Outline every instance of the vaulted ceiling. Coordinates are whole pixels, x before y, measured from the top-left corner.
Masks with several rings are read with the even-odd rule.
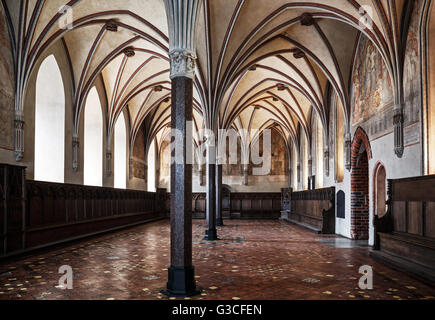
[[[340,100],[344,112],[346,125],[349,130],[351,76],[356,45],[361,33],[370,39],[382,55],[394,85],[396,102],[400,102],[403,64],[403,33],[406,28],[406,14],[412,1],[400,0],[340,0],[318,1],[264,0],[203,0],[196,39],[198,60],[194,99],[194,113],[195,125],[198,130],[204,126],[210,129],[227,128],[259,129],[277,126],[287,142],[296,142],[299,129],[309,140],[313,115],[317,116],[327,131],[329,113],[328,90],[332,90]],[[21,108],[30,76],[41,57],[54,44],[60,41],[68,54],[74,87],[74,128],[77,130],[88,93],[98,76],[103,78],[108,104],[108,131],[109,136],[120,113],[127,109],[130,116],[132,141],[144,122],[149,142],[169,126],[170,120],[170,92],[167,19],[163,0],[22,0],[1,0],[8,21],[15,65],[17,101],[16,108]],[[63,10],[64,6],[70,6],[72,11]],[[196,136],[198,146],[202,137]]]

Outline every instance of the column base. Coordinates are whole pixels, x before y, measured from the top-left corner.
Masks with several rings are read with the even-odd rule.
[[[210,241],[214,241],[219,240],[219,239],[217,235],[217,230],[215,229],[209,229],[207,230],[206,231],[206,235],[203,240]]]
[[[217,218],[216,223],[217,226],[224,226],[223,218]]]
[[[166,290],[162,290],[161,293],[169,297],[190,297],[198,295],[202,292],[202,288],[196,286],[196,283],[194,273],[194,267],[175,267],[171,266],[168,270],[168,281]]]

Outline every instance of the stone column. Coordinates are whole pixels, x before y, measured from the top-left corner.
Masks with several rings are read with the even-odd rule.
[[[218,240],[216,226],[216,160],[216,137],[214,136],[212,137],[207,137],[208,141],[207,140],[206,153],[206,188],[207,192],[206,201],[206,208],[207,226],[206,235],[204,240],[213,241]]]
[[[133,160],[131,155],[130,154],[129,163],[129,179],[132,180],[133,178]]]
[[[158,189],[160,185],[160,168],[158,168],[160,167],[156,168],[155,175],[155,185],[156,189]],[[172,190],[172,185],[171,188]]]
[[[223,221],[222,212],[222,180],[223,168],[222,164],[218,163],[217,162],[216,169],[216,225],[218,226],[222,226],[224,225]]]
[[[329,177],[329,148],[325,148],[324,151],[324,171],[326,176]]]
[[[404,153],[404,124],[403,109],[401,104],[397,104],[394,108],[393,124],[394,126],[394,147],[395,153],[398,158],[402,158]]]
[[[72,140],[73,156],[73,171],[77,172],[79,168],[79,158],[78,160],[79,154],[80,140],[78,135],[77,134],[73,134]]]
[[[147,192],[149,188],[148,175],[148,166],[147,161],[148,157],[145,157],[146,161],[145,159],[144,172],[144,178],[146,190]]]
[[[24,124],[25,126],[24,117],[22,111],[16,111],[15,113],[14,126],[14,132],[15,148],[14,153],[16,161],[18,162],[22,161],[22,160],[24,156]]]
[[[204,169],[202,164],[199,164],[198,166],[199,182],[200,186],[204,186],[205,185],[204,176]]]
[[[298,162],[297,167],[297,181],[299,185],[301,182],[301,164],[302,163]]]
[[[351,154],[352,144],[351,137],[351,133],[346,133],[345,138],[345,151],[344,149],[345,155],[345,166],[348,171],[351,171]]]
[[[243,166],[243,185],[246,186],[248,185],[249,167],[249,165],[245,164]]]
[[[111,177],[112,175],[112,152],[110,148],[107,148],[106,153],[106,177]]]
[[[192,143],[191,138],[185,136],[189,134],[192,117],[193,107],[193,83],[196,57],[194,44],[196,23],[198,14],[200,8],[201,0],[186,0],[182,2],[175,0],[164,0],[168,19],[170,46],[171,76],[172,86],[171,127],[174,134],[178,134],[182,141],[176,144],[175,152],[176,158],[172,163],[171,168],[171,265],[168,270],[168,280],[165,295],[180,297],[192,296],[199,293],[195,279],[195,272],[192,261],[192,165],[188,160],[192,149],[187,145]]]

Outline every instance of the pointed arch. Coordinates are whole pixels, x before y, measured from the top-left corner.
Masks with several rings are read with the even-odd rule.
[[[126,189],[127,175],[127,129],[125,117],[123,112],[121,112],[118,118],[115,126],[114,137],[114,184],[115,188]]]
[[[84,120],[84,185],[103,186],[103,116],[100,99],[96,87],[93,87],[89,93],[86,102]]]
[[[60,69],[54,55],[49,55],[42,63],[39,69],[36,82],[35,117],[35,171],[34,176],[35,180],[59,183],[64,183],[65,157],[65,101],[64,86]]]
[[[367,152],[368,160],[372,160],[372,152],[371,147],[368,136],[364,130],[360,127],[358,127],[355,133],[354,138],[352,144],[352,169],[355,165],[356,166],[361,146],[364,145],[365,149]]]

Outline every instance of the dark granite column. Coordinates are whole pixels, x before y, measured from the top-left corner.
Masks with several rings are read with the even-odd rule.
[[[215,141],[212,141],[207,147],[206,181],[206,188],[207,192],[206,201],[206,208],[207,226],[206,235],[204,240],[213,241],[218,240],[216,226],[216,163],[216,152]],[[211,138],[215,140],[215,137]]]
[[[196,284],[192,262],[192,164],[187,164],[187,154],[188,148],[187,144],[192,142],[186,140],[188,120],[191,125],[192,115],[193,83],[192,79],[185,77],[176,77],[172,79],[172,121],[171,126],[173,130],[177,130],[182,137],[183,142],[177,141],[177,153],[174,149],[172,156],[175,160],[171,166],[171,265],[169,269],[166,295],[183,297],[195,295],[199,293]],[[176,154],[182,154],[182,157],[175,157]]]
[[[216,168],[216,225],[218,226],[222,226],[224,225],[223,221],[222,212],[222,177],[223,169],[222,164],[217,163]]]

